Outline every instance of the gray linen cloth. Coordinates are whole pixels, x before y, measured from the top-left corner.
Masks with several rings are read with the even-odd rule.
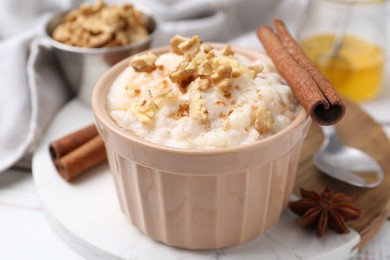
[[[35,30],[30,30],[21,34],[4,41],[0,43],[0,69],[3,73],[2,78],[0,101],[0,135],[1,139],[0,152],[0,172],[6,169],[24,157],[27,158],[27,162],[37,143],[40,139],[51,118],[68,99],[69,95],[49,48],[39,39],[34,39],[36,34]]]

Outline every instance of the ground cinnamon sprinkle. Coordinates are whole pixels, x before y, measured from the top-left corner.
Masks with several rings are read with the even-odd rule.
[[[183,103],[178,106],[178,109],[174,115],[173,113],[173,119],[177,120],[181,118],[189,115],[189,104],[187,103]]]
[[[229,91],[225,91],[224,93],[224,97],[228,99],[231,97],[232,93]]]
[[[227,119],[228,117],[228,115],[226,113],[222,112],[219,114],[219,118],[223,119]]]
[[[220,100],[213,103],[216,105],[221,105],[226,106],[225,102],[224,101],[220,101]]]
[[[136,97],[140,95],[141,91],[139,89],[135,89],[134,92],[134,94]]]
[[[219,118],[223,119],[227,119],[233,111],[234,110],[230,110],[226,113],[222,112],[219,114]]]

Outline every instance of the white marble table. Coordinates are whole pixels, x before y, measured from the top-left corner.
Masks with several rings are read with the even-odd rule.
[[[76,260],[80,259],[84,259],[64,242],[54,231],[49,224],[44,214],[42,206],[32,179],[31,173],[27,171],[15,170],[10,170],[0,175],[0,259],[50,259],[67,260],[72,259]],[[387,221],[382,229],[374,239],[364,249],[360,251],[356,257],[357,260],[367,259],[372,260],[390,259],[390,221]],[[390,127],[386,127],[386,131],[390,138]]]
[[[65,243],[54,231],[49,224],[44,214],[42,206],[32,179],[31,172],[21,170],[13,169],[1,174],[0,175],[0,259],[84,259]],[[390,221],[387,221],[378,235],[362,250],[357,254],[356,259],[370,259],[375,260],[386,259],[390,259]],[[390,122],[387,111],[390,106],[390,89],[387,89],[383,96],[376,101],[366,104],[362,104],[364,109],[375,117],[378,121],[383,123],[384,129],[390,138]]]
[[[0,174],[0,259],[59,259],[72,259],[76,260],[84,258],[70,248],[50,226],[44,214],[36,188],[33,181],[31,172],[23,170],[13,169]],[[382,125],[389,138],[390,138],[390,72],[387,68],[385,83],[386,87],[380,97],[374,101],[362,104],[362,106],[370,115]],[[380,232],[376,236],[366,247],[357,254],[356,259],[361,260],[365,259],[372,260],[390,259],[390,221],[387,221]],[[243,38],[236,43],[244,46],[249,42],[247,38]]]

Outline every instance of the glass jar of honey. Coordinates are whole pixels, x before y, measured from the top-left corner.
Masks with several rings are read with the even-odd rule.
[[[367,101],[377,97],[381,89],[383,75],[386,55],[385,52],[386,30],[384,17],[386,0],[311,0],[307,8],[306,14],[302,20],[300,26],[298,33],[298,38],[301,46],[318,67],[328,78],[340,94],[354,101]]]

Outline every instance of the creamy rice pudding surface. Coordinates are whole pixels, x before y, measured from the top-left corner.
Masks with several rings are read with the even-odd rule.
[[[171,52],[163,54],[158,57],[151,53],[135,55],[126,69],[114,82],[109,92],[107,107],[110,115],[117,125],[129,132],[139,137],[154,143],[173,147],[206,149],[226,147],[251,143],[269,136],[278,132],[290,124],[296,115],[298,104],[292,92],[279,75],[268,60],[259,60],[253,61],[233,51],[228,45],[218,50],[206,44],[202,44],[197,35],[191,38],[176,36],[171,39]]]

